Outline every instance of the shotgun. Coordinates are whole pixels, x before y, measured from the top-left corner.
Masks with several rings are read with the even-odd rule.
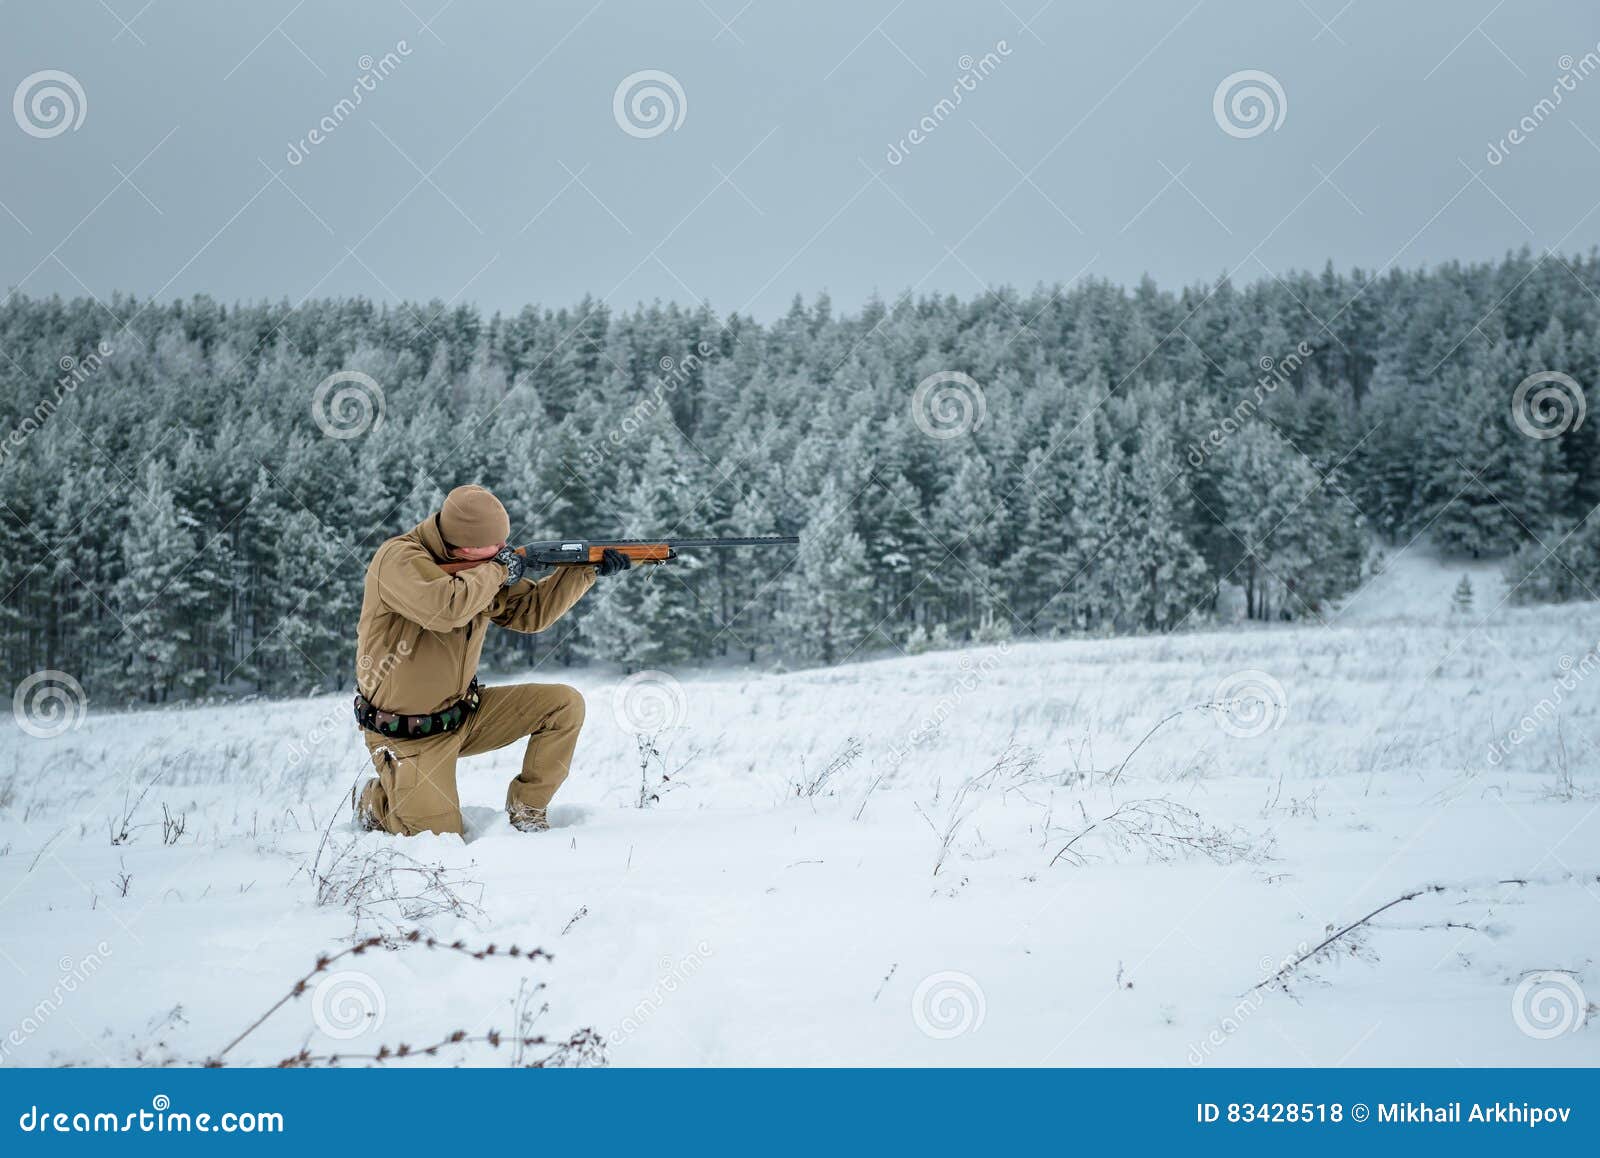
[[[563,566],[586,566],[600,563],[604,550],[613,549],[625,554],[633,564],[663,564],[677,559],[679,550],[693,551],[742,547],[769,547],[799,544],[799,536],[761,536],[753,537],[658,539],[563,540],[539,541],[515,549],[526,558],[528,574]],[[478,561],[462,561],[440,563],[440,569],[448,574],[455,574],[478,565]]]

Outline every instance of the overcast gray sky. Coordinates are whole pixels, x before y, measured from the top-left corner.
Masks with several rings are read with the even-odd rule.
[[[623,307],[660,297],[773,316],[795,295],[827,290],[841,309],[906,291],[972,293],[1092,275],[1130,283],[1146,272],[1168,287],[1230,272],[1241,282],[1333,261],[1370,269],[1496,257],[1509,248],[1585,250],[1600,240],[1600,74],[1574,78],[1600,39],[1600,8],[1590,2],[1305,0],[1241,3],[1161,0],[1105,6],[1036,0],[779,4],[378,0],[370,3],[71,0],[45,4],[0,4],[0,78],[14,114],[0,122],[0,286],[37,294],[215,295],[225,300],[341,295],[474,302],[490,310],[573,303],[587,291]],[[1224,78],[1247,69],[1267,74],[1268,127],[1213,101]],[[651,69],[673,110],[653,123],[614,100],[623,79]],[[1505,140],[1526,116],[1535,127],[1517,144]],[[313,144],[308,135],[326,117],[333,128]]]

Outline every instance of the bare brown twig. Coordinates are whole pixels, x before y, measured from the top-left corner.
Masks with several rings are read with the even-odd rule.
[[[528,1068],[553,1068],[604,1060],[604,1042],[593,1029],[580,1030],[561,1042],[553,1042],[542,1035],[513,1037],[493,1029],[477,1036],[458,1029],[431,1045],[416,1047],[401,1043],[394,1046],[385,1045],[371,1053],[334,1053],[319,1055],[304,1050],[280,1061],[276,1068],[309,1068],[320,1065],[333,1067],[348,1062],[365,1062],[376,1064],[418,1057],[432,1057],[448,1045],[486,1044],[495,1050],[506,1043],[519,1050],[532,1046],[555,1045],[555,1049],[543,1058],[526,1064]]]
[[[393,942],[382,936],[369,936],[336,953],[319,955],[312,968],[294,982],[290,989],[207,1062],[207,1066],[221,1066],[226,1055],[286,1004],[305,993],[312,979],[342,959],[362,955],[371,949],[392,943],[455,952],[477,960],[498,956],[531,960],[552,960],[551,955],[541,949],[524,950],[513,944],[503,949],[492,943],[481,949],[472,949],[462,941],[444,942],[413,929]]]

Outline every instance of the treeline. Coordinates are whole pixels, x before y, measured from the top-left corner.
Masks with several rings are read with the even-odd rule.
[[[1414,272],[1301,274],[1239,288],[1225,282],[1173,291],[1098,283],[871,304],[842,316],[822,297],[769,324],[669,304],[617,312],[596,301],[487,318],[466,306],[381,306],[362,299],[255,305],[8,298],[0,309],[0,644],[11,684],[41,668],[68,672],[104,702],[349,686],[362,573],[375,546],[428,514],[452,485],[481,481],[506,500],[518,538],[800,533],[800,551],[720,554],[614,582],[546,637],[491,636],[485,659],[496,666],[603,659],[640,669],[727,658],[821,664],[948,640],[1177,629],[1221,619],[1307,617],[1358,587],[1373,536],[1404,542],[1421,533],[1451,552],[1516,556],[1518,597],[1585,598],[1600,585],[1600,518],[1578,525],[1600,501],[1600,421],[1575,422],[1583,384],[1600,381],[1600,260],[1520,255],[1498,263]],[[1567,374],[1576,389],[1549,380],[1517,393],[1530,374]]]

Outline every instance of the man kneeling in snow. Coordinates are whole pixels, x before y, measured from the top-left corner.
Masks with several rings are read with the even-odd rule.
[[[523,578],[524,559],[508,547],[509,519],[500,501],[480,486],[452,489],[439,511],[406,534],[382,543],[368,568],[359,623],[356,715],[378,775],[364,785],[357,804],[357,821],[370,830],[401,834],[463,832],[455,772],[456,758],[492,751],[529,736],[521,771],[509,786],[506,805],[512,825],[523,831],[545,831],[547,805],[565,778],[584,717],[583,696],[563,683],[480,687],[475,674],[489,622],[520,632],[541,632],[565,614],[600,576],[629,568],[628,558],[610,549],[597,567],[560,567],[539,582]],[[474,560],[470,568],[448,575],[439,564]]]

